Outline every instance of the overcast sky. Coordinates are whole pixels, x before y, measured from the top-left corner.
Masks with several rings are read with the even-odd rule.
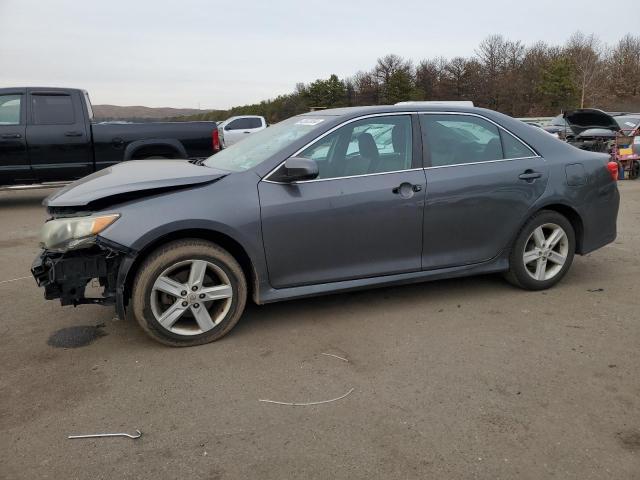
[[[390,52],[418,61],[424,57],[470,55],[485,36],[496,33],[530,44],[541,39],[551,43],[563,43],[574,30],[596,34],[607,43],[615,43],[624,33],[637,31],[640,24],[639,15],[607,13],[601,0],[536,0],[524,2],[509,0],[464,0],[446,1],[410,0],[351,2],[344,0],[231,0],[217,1],[195,0],[0,0],[0,87],[29,85],[78,87],[88,89],[93,103],[199,108],[222,108],[249,103],[291,92],[297,82],[306,82],[335,73],[344,76],[372,68],[377,58]]]

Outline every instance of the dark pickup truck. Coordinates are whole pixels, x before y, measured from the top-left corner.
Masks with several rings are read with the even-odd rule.
[[[96,171],[126,160],[154,158],[190,159],[208,157],[217,151],[220,145],[215,122],[168,122],[129,124],[94,123],[91,105],[87,92],[79,89],[22,87],[24,88],[0,88],[0,186],[28,185],[75,180]]]

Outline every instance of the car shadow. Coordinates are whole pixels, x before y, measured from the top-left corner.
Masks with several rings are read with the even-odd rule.
[[[291,327],[304,327],[325,321],[329,322],[338,321],[347,314],[351,317],[362,317],[362,322],[366,321],[372,310],[402,311],[408,305],[421,303],[427,307],[433,306],[433,313],[441,311],[444,304],[450,305],[446,309],[463,307],[478,298],[493,294],[497,291],[525,292],[510,285],[498,274],[441,280],[400,286],[373,288],[343,293],[338,293],[261,305],[257,305],[249,301],[242,317],[233,330],[220,341],[225,342],[265,335],[273,327],[285,330]],[[143,343],[152,348],[166,348],[149,338],[143,333],[129,310],[125,321],[109,322],[109,326],[118,337],[123,336],[133,343]]]
[[[263,305],[257,305],[251,302],[247,305],[244,315],[231,333],[229,337],[240,337],[261,329],[267,328],[277,321],[279,326],[299,325],[307,321],[315,322],[320,318],[334,319],[348,312],[350,316],[362,314],[364,320],[371,309],[401,309],[412,303],[433,303],[434,310],[444,303],[452,304],[457,307],[500,289],[520,291],[509,285],[499,274],[488,275],[426,282],[407,285],[375,288],[286,301]]]

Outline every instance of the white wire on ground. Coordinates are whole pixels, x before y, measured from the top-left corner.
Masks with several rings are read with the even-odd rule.
[[[339,359],[348,363],[349,361],[349,360],[345,358],[334,354],[326,353],[321,353],[322,355],[334,357]]]
[[[259,399],[259,402],[271,403],[275,404],[293,406],[307,406],[323,404],[337,401],[342,399],[346,397],[351,394],[355,390],[352,387],[348,392],[341,396],[333,399],[314,402],[299,403],[295,402],[284,402],[276,401],[265,399]]]
[[[24,276],[26,277],[21,277],[13,279],[6,280],[0,281],[0,284],[8,283],[13,282],[30,278],[33,278],[30,276]]]

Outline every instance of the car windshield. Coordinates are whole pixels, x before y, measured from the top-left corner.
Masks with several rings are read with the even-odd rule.
[[[640,123],[640,115],[638,116],[618,116],[614,118],[622,130],[627,131],[631,131],[636,129]]]
[[[231,171],[245,171],[258,165],[276,153],[310,132],[320,127],[327,118],[320,116],[296,116],[269,127],[259,132],[254,133],[237,143],[208,158],[204,163],[205,166]]]
[[[563,115],[562,114],[555,117],[551,120],[550,125],[555,126],[565,126],[566,124],[566,122]]]

